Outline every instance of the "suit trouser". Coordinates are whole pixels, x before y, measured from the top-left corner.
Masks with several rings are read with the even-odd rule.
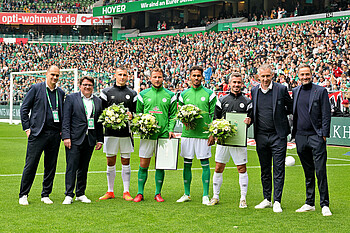
[[[300,160],[302,164],[305,176],[306,190],[306,199],[305,203],[314,207],[315,203],[315,171],[317,179],[320,197],[320,203],[321,207],[325,206],[329,206],[329,198],[327,176],[326,168],[327,156],[326,143],[323,138],[317,135],[303,136],[305,135],[296,135],[295,138],[297,150]]]
[[[86,187],[87,181],[87,174],[90,160],[93,152],[94,146],[90,146],[88,140],[88,136],[86,135],[84,140],[82,144],[80,145],[71,144],[71,149],[66,148],[66,164],[65,184],[66,188],[65,195],[68,196],[74,197],[74,189],[76,184],[76,196],[81,196],[85,194]]]
[[[43,197],[48,197],[52,191],[53,183],[56,170],[57,160],[60,145],[61,137],[59,131],[44,130],[37,136],[30,135],[28,139],[26,158],[26,161],[22,176],[20,191],[19,196],[20,197],[29,193],[35,177],[37,168],[43,151],[44,153],[44,170],[43,187],[41,195]]]
[[[256,148],[258,155],[261,168],[261,180],[263,188],[263,195],[265,199],[271,201],[272,188],[272,183],[271,164],[273,159],[273,171],[274,201],[281,202],[285,176],[285,160],[287,144],[287,138],[281,138],[275,133],[272,134],[257,134],[256,139]]]

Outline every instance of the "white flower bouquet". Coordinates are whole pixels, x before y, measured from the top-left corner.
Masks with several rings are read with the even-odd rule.
[[[141,114],[134,115],[134,116],[130,124],[130,127],[133,132],[138,133],[139,133],[142,139],[148,139],[154,134],[159,132],[159,130],[160,126],[158,126],[158,122],[155,117],[151,114],[145,113],[146,114],[139,113]]]
[[[230,122],[224,119],[216,119],[208,125],[208,131],[210,135],[218,139],[218,142],[222,142],[229,137],[233,136],[237,134],[237,123],[233,124],[235,125],[230,124]]]
[[[102,125],[105,127],[110,128],[114,130],[119,130],[127,126],[128,118],[127,112],[128,110],[124,107],[123,103],[117,104],[119,105],[114,104],[103,110],[103,111],[98,120],[98,122],[102,122]]]
[[[196,120],[204,117],[200,114],[202,114],[205,112],[203,111],[196,106],[191,104],[187,104],[180,107],[176,117],[178,119],[186,126],[186,130],[190,129],[194,129],[196,125]]]

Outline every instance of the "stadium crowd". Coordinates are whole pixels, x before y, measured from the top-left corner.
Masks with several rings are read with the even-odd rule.
[[[314,74],[313,82],[326,87],[329,92],[343,91],[347,99],[350,88],[350,56],[349,52],[350,38],[350,19],[345,19],[336,21],[328,21],[286,25],[267,28],[235,29],[230,31],[205,33],[182,36],[178,35],[152,39],[137,39],[121,41],[109,41],[84,45],[78,44],[70,44],[65,47],[59,44],[55,45],[45,44],[0,44],[0,83],[2,87],[0,91],[0,99],[5,105],[9,100],[10,72],[44,70],[51,64],[59,64],[61,68],[76,68],[86,74],[99,75],[97,93],[112,82],[111,76],[116,66],[123,64],[132,72],[136,70],[141,81],[141,90],[150,87],[148,77],[152,68],[158,66],[165,70],[165,86],[174,92],[180,92],[189,86],[189,68],[195,65],[202,65],[205,70],[205,86],[218,92],[228,91],[228,75],[237,69],[244,74],[245,87],[244,92],[249,93],[250,89],[258,82],[257,75],[257,67],[264,63],[268,63],[274,66],[275,80],[291,89],[299,84],[296,68],[302,62],[310,64]],[[15,81],[15,101],[20,101],[32,83],[40,82],[35,78],[25,78],[17,77]],[[65,91],[70,92],[73,85],[73,80],[71,77],[68,82],[61,82]],[[133,86],[132,79],[128,85]]]

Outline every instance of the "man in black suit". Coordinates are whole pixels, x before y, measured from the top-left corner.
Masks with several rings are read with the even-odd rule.
[[[282,212],[281,204],[281,199],[283,190],[285,174],[285,160],[287,145],[287,136],[290,132],[290,128],[288,122],[287,115],[292,112],[292,101],[286,87],[278,83],[272,82],[273,74],[272,69],[269,65],[265,64],[258,68],[258,73],[261,84],[252,89],[252,96],[253,110],[247,122],[254,123],[254,134],[256,142],[256,147],[261,167],[261,178],[263,189],[264,200],[254,208],[258,209],[272,207],[271,199],[272,189],[272,183],[271,164],[273,159],[273,169],[274,197],[273,211],[277,213]]]
[[[32,86],[26,95],[20,110],[21,116],[22,127],[25,131],[28,137],[28,141],[25,166],[23,172],[19,196],[19,204],[24,205],[28,205],[28,195],[34,180],[37,168],[42,153],[44,150],[44,172],[43,187],[41,195],[41,200],[46,204],[50,204],[54,203],[49,198],[50,193],[52,192],[53,182],[55,174],[59,149],[61,139],[60,132],[61,134],[63,103],[65,94],[63,90],[56,86],[61,72],[57,66],[53,65],[48,68],[46,75],[46,81]]]
[[[92,95],[94,84],[94,79],[88,76],[85,76],[80,79],[80,92],[74,93],[67,96],[65,102],[63,114],[62,137],[66,150],[66,164],[65,184],[66,186],[65,199],[62,204],[71,204],[74,196],[74,188],[76,188],[76,201],[80,201],[84,203],[92,203],[85,195],[88,167],[94,148],[99,151],[102,147],[103,135],[103,125],[97,121],[102,112],[102,101],[98,98]]]
[[[331,109],[328,94],[325,88],[312,83],[312,72],[310,66],[305,64],[301,64],[298,71],[298,75],[302,85],[293,89],[293,125],[292,136],[295,140],[298,154],[304,170],[306,187],[306,200],[304,205],[295,212],[315,211],[315,172],[317,177],[320,196],[320,204],[323,216],[331,216],[332,214],[329,208],[329,198],[326,167],[327,158],[326,141],[326,137],[330,137]]]

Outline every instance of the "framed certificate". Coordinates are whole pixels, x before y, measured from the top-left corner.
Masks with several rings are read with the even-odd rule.
[[[157,140],[155,170],[156,169],[173,170],[177,170],[177,165],[179,149],[179,138],[174,138],[170,139],[166,138],[160,138]]]
[[[237,113],[227,112],[226,115],[226,120],[227,120],[232,124],[237,124],[237,134],[233,136],[226,139],[222,144],[222,145],[227,146],[242,147],[246,147],[247,145],[247,126],[244,122],[244,120],[247,116],[247,114],[245,113]]]

